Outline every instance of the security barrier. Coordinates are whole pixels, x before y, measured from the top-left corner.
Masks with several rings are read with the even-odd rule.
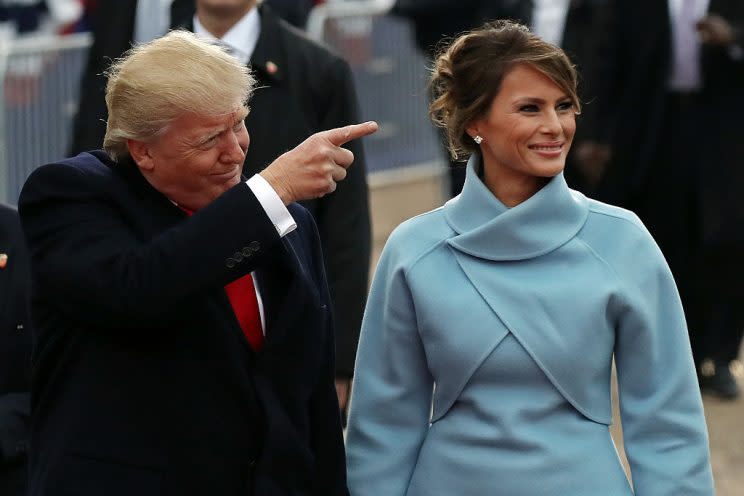
[[[72,135],[73,119],[76,112],[81,73],[84,67],[91,38],[88,33],[63,36],[43,36],[15,39],[0,39],[0,79],[3,84],[3,92],[0,101],[0,201],[15,204],[24,181],[34,168],[65,156]]]

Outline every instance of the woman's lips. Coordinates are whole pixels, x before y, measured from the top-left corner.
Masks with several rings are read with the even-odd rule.
[[[528,148],[543,156],[551,158],[563,155],[562,154],[563,148],[563,142],[550,142],[548,143],[543,143],[528,145]]]

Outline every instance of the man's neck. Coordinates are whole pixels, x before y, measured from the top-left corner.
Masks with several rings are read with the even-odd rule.
[[[235,7],[216,7],[206,6],[197,1],[196,13],[199,21],[207,31],[217,38],[221,38],[257,4],[257,0],[243,2],[245,4]]]

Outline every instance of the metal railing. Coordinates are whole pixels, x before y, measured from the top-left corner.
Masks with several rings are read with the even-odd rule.
[[[73,119],[76,113],[81,74],[85,65],[91,37],[88,33],[63,36],[46,35],[26,38],[0,40],[0,79],[4,88],[0,100],[0,201],[15,204],[24,181],[33,169],[45,163],[60,159],[67,153],[72,133]]]

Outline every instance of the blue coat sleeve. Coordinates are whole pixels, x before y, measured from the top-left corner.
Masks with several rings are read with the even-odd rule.
[[[363,321],[354,382],[347,435],[347,460],[349,489],[352,496],[405,496],[415,466],[420,448],[429,427],[433,383],[418,330],[413,298],[406,282],[406,274],[398,252],[402,252],[391,237],[377,267]]]
[[[632,263],[625,263],[620,273],[626,289],[626,295],[618,318],[615,348],[625,449],[630,465],[636,496],[712,496],[714,492],[705,420],[682,307],[671,273],[661,253],[648,232],[644,228],[632,251]]]

